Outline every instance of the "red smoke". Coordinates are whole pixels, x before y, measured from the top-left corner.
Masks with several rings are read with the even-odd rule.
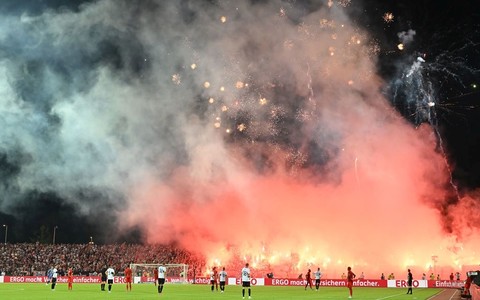
[[[455,238],[444,234],[441,217],[430,201],[442,198],[445,193],[439,186],[447,181],[443,158],[434,150],[435,138],[429,126],[414,129],[399,118],[391,118],[377,126],[361,126],[353,127],[337,162],[341,170],[338,180],[325,183],[315,181],[309,169],[294,177],[284,172],[262,175],[255,174],[245,162],[235,167],[235,174],[227,180],[223,177],[197,180],[186,170],[178,169],[175,177],[166,184],[144,183],[137,190],[135,205],[129,212],[129,218],[144,224],[149,243],[165,243],[176,241],[188,249],[199,252],[206,256],[209,264],[228,264],[232,254],[228,250],[232,246],[260,267],[268,264],[275,273],[294,276],[309,267],[321,267],[328,277],[338,277],[348,264],[371,278],[379,277],[380,272],[402,274],[408,266],[418,273],[442,272],[447,273],[459,270],[462,264],[471,264],[472,249],[457,249]],[[440,259],[435,267],[432,258],[435,254]],[[463,206],[475,205],[475,201],[464,201]],[[462,210],[460,205],[455,210]]]
[[[241,72],[224,75],[232,82],[243,79],[244,74],[256,74],[267,87],[265,93],[236,91],[233,84],[224,83],[229,93],[222,94],[223,104],[228,109],[239,103],[249,112],[250,121],[245,121],[246,134],[256,126],[258,135],[275,125],[264,111],[274,110],[273,102],[283,108],[304,99],[303,111],[294,111],[292,117],[303,121],[301,128],[290,131],[289,141],[304,145],[313,141],[328,150],[328,158],[322,166],[298,163],[288,167],[292,153],[285,144],[255,140],[256,136],[237,142],[225,142],[223,123],[204,122],[191,117],[183,129],[189,162],[174,169],[170,177],[162,180],[148,175],[132,190],[130,207],[125,214],[126,224],[141,224],[150,243],[177,242],[188,249],[206,255],[208,265],[228,265],[235,259],[248,260],[254,269],[271,270],[278,276],[295,276],[309,268],[321,267],[327,278],[338,277],[349,265],[359,274],[364,271],[367,278],[379,278],[381,273],[406,276],[406,268],[412,268],[418,278],[421,273],[446,273],[460,271],[462,266],[474,263],[479,240],[467,233],[462,241],[456,239],[470,219],[478,219],[478,215],[465,213],[471,209],[477,210],[478,203],[468,198],[450,206],[445,206],[445,200],[450,193],[449,177],[444,158],[436,149],[437,138],[432,128],[426,125],[415,128],[396,113],[379,91],[383,84],[374,74],[375,66],[365,35],[341,18],[337,25],[334,20],[337,16],[322,12],[306,17],[305,26],[296,26],[277,18],[272,22],[279,30],[259,29],[267,23],[269,16],[256,11],[250,22],[239,22],[242,30],[233,30],[234,24],[227,24],[235,36],[226,35],[215,41],[232,61],[241,61],[235,67],[246,67]],[[201,87],[207,78],[223,78],[224,69],[234,69],[208,62],[208,44],[199,55],[204,61],[205,76],[196,81]],[[252,60],[240,50],[245,40],[253,44],[264,43],[254,58],[269,57],[264,60]],[[270,164],[266,171],[259,172],[251,153],[265,156]],[[226,109],[217,110],[212,99],[210,109],[222,122],[230,112]],[[298,149],[307,159],[315,155],[305,146]],[[270,91],[277,87],[295,95],[279,95]],[[202,96],[217,98],[213,91],[207,89]],[[275,76],[280,70],[288,70],[290,76]],[[266,97],[266,104],[258,105],[259,97]],[[450,232],[446,233],[445,220],[448,216]],[[270,76],[275,77],[275,84],[264,79]],[[242,97],[251,97],[255,100],[247,103]],[[308,22],[325,27],[316,29]]]

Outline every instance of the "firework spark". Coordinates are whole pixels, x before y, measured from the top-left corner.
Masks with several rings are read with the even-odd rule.
[[[345,7],[349,6],[351,4],[351,0],[338,0],[338,2],[337,2],[340,6]]]
[[[385,12],[387,13],[384,13],[383,18],[384,22],[387,23],[392,23],[394,21],[394,17],[393,13],[389,12]]]
[[[179,85],[181,82],[181,75],[179,74],[173,74],[172,77],[172,82],[177,85]]]

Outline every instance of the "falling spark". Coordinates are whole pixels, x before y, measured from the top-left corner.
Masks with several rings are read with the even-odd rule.
[[[210,104],[213,104],[215,101],[215,99],[211,97],[210,97],[208,101],[209,101]]]
[[[338,4],[343,7],[347,7],[349,4],[350,6],[351,0],[338,0]]]
[[[375,56],[376,56],[380,53],[381,49],[381,47],[379,45],[378,41],[373,41],[369,48],[369,54]]]
[[[267,99],[265,98],[260,98],[259,102],[260,104],[261,105],[265,105],[267,103]]]
[[[191,67],[192,70],[195,70],[197,66],[195,63],[192,63],[190,67]]]
[[[284,41],[284,48],[288,49],[292,49],[294,45],[293,41],[292,40],[288,40],[288,39]]]
[[[209,88],[210,86],[210,84],[207,80],[204,84],[204,88]]]
[[[361,43],[361,42],[360,38],[356,35],[352,36],[350,40],[350,44],[357,44],[357,45]]]
[[[216,128],[220,128],[221,126],[221,119],[220,117],[216,117],[215,119],[214,126]]]
[[[401,43],[397,45],[397,48],[400,50],[404,50],[404,45]]]
[[[223,86],[221,86],[220,89],[220,91],[224,92],[225,91],[225,87]]]
[[[390,23],[394,21],[394,16],[391,12],[387,12],[383,15],[383,19],[386,23]]]
[[[335,48],[331,46],[330,48],[329,46],[329,50],[330,56],[333,56],[335,53]]]
[[[179,85],[181,82],[181,76],[179,74],[176,74],[172,75],[172,81],[177,85]]]
[[[227,19],[226,16],[221,16],[220,21],[223,23],[225,23]]]
[[[235,85],[235,86],[237,89],[241,89],[245,86],[243,82],[239,81],[237,81]]]
[[[324,19],[324,18],[320,20],[320,28],[333,28],[335,27],[334,22],[333,20]]]
[[[239,124],[237,127],[238,131],[242,132],[246,129],[246,125],[242,123],[243,124]]]
[[[303,33],[305,36],[309,36],[311,35],[310,30],[310,26],[306,24],[303,22],[298,25],[297,29],[299,33]]]

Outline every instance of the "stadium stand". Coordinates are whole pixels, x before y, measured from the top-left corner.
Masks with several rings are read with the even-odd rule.
[[[72,268],[75,275],[94,275],[106,265],[112,266],[117,270],[123,270],[129,264],[133,262],[140,263],[185,263],[191,266],[191,270],[205,270],[205,260],[201,257],[171,245],[143,245],[121,244],[107,245],[85,244],[63,244],[49,245],[37,243],[21,243],[17,244],[5,244],[0,252],[0,273],[4,273],[11,276],[34,275],[44,275],[46,271],[53,265],[59,266],[59,272],[62,276],[68,268]]]

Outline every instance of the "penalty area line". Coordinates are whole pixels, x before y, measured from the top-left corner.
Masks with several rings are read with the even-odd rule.
[[[380,298],[375,299],[377,300],[381,300],[390,298],[395,297],[401,295],[403,295],[403,293],[399,293],[399,294],[392,295]]]

